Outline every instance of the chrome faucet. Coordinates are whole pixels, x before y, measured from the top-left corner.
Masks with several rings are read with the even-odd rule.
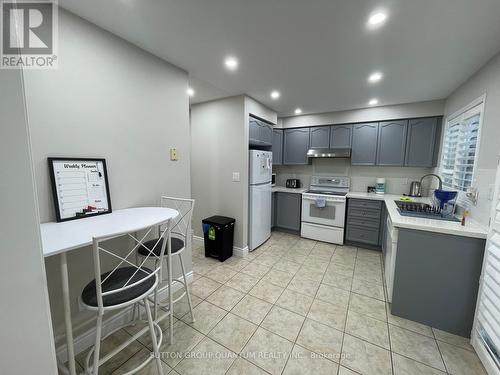
[[[442,190],[442,180],[439,175],[433,174],[427,174],[423,176],[420,181],[420,185],[422,185],[422,181],[427,177],[431,177],[432,176],[437,178],[439,182],[439,186],[438,189],[441,190]]]

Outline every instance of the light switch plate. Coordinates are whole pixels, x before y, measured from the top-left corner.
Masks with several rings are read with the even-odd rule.
[[[232,175],[232,181],[235,182],[240,182],[240,173],[238,172],[233,172]]]
[[[172,161],[176,161],[178,160],[178,156],[177,151],[175,148],[171,148],[170,151],[170,160]]]
[[[495,186],[494,184],[490,184],[488,190],[488,200],[493,201],[494,198]]]

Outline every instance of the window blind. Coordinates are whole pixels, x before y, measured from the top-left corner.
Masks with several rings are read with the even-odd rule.
[[[499,197],[500,183],[500,167],[497,173],[495,197],[491,218],[490,232],[485,251],[481,281],[481,285],[478,296],[472,343],[486,367],[490,369],[489,373],[496,374],[500,374],[500,201]]]
[[[477,153],[479,129],[482,112],[482,104],[471,109],[448,121],[446,125],[442,149],[442,155],[440,168],[440,172],[443,182],[443,187],[452,190],[456,190],[464,193],[472,186],[474,174],[474,169]]]

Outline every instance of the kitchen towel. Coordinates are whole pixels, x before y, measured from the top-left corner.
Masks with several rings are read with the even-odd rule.
[[[320,197],[315,199],[315,204],[317,208],[322,208],[326,207],[326,199],[322,197]]]

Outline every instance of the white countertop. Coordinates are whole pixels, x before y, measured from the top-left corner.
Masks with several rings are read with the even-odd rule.
[[[307,188],[288,188],[281,186],[275,186],[273,187],[272,188],[272,192],[281,192],[292,193],[301,194],[307,191],[309,189]]]
[[[401,195],[369,193],[363,192],[349,192],[346,198],[352,198],[376,200],[384,201],[389,215],[393,224],[395,227],[427,231],[476,238],[486,238],[488,231],[481,225],[468,218],[466,220],[466,225],[462,226],[460,222],[455,222],[439,220],[404,216],[400,215],[394,200],[400,200]],[[415,202],[428,202],[430,198],[410,198]]]
[[[179,212],[170,208],[152,207],[140,207],[134,208],[122,209],[114,211],[112,213],[58,223],[54,222],[44,223],[40,225],[42,242],[43,256],[46,257],[69,251],[85,246],[92,245],[94,237],[106,236],[142,230],[146,227],[162,224],[169,220],[178,216]]]

